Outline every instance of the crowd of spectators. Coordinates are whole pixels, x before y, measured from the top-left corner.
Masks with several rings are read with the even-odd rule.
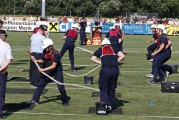
[[[163,18],[163,19],[159,17],[157,18],[153,16],[152,18],[146,19],[142,18],[134,17],[127,18],[123,16],[116,16],[113,18],[101,18],[87,19],[88,24],[93,23],[91,22],[96,23],[98,23],[100,25],[103,23],[114,23],[118,22],[116,23],[133,24],[164,24],[175,25],[179,26],[179,19],[175,18],[177,19],[169,18]],[[66,16],[56,16],[52,15],[51,17],[47,17],[43,18],[38,16],[33,16],[31,13],[29,17],[24,17],[23,16],[22,21],[44,21],[44,20],[48,22],[80,22],[81,20],[82,19],[77,16],[73,17],[73,16],[68,17]],[[16,18],[12,15],[10,15],[7,19],[4,15],[2,19],[3,20],[5,20],[14,21],[15,19]]]

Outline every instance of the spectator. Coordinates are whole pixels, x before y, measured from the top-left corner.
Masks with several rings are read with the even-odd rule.
[[[170,18],[168,22],[169,25],[174,25],[174,22],[172,18]]]
[[[6,18],[4,14],[3,16],[3,20],[6,21]]]
[[[100,18],[97,18],[97,19],[94,23],[95,26],[102,26],[102,21],[101,23]]]
[[[56,22],[56,19],[54,15],[52,15],[50,19],[50,22]]]
[[[174,24],[174,25],[178,26],[179,24],[179,20],[177,19],[175,19]]]
[[[24,16],[22,20],[25,21],[26,21],[26,18]]]
[[[9,18],[9,21],[14,21],[14,16],[13,18],[12,13]]]
[[[108,23],[108,22],[106,18],[104,18],[103,23]]]
[[[34,19],[31,13],[30,15],[30,21],[34,21]]]
[[[58,22],[60,22],[61,24],[62,20],[61,16],[60,15],[58,18]]]
[[[34,21],[38,21],[39,19],[37,15]]]
[[[68,22],[68,19],[65,15],[64,18],[63,17],[62,22]]]
[[[45,20],[47,23],[48,21],[48,19],[46,15]]]
[[[70,19],[69,17],[68,22],[74,22],[74,20],[72,16],[70,16]]]
[[[77,15],[74,20],[74,22],[79,22],[79,17]]]

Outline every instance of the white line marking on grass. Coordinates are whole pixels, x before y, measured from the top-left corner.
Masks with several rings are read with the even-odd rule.
[[[77,116],[81,117],[79,116],[84,117],[95,116],[93,115],[89,115],[75,114],[65,114],[51,113],[47,112],[49,113],[42,113],[38,112],[40,113],[30,112],[5,112],[7,113],[16,114],[20,114],[35,115],[44,115],[59,116]],[[130,117],[135,118],[157,118],[172,119],[179,119],[179,116],[127,116],[123,115],[118,117],[129,117],[132,118]]]
[[[172,119],[179,119],[179,117],[178,116],[174,117],[175,116],[171,117],[173,116],[133,116],[131,117],[138,118],[159,118]]]
[[[7,112],[5,113],[9,113],[13,114],[11,113],[16,114],[21,114],[34,115],[46,115],[59,116],[91,116],[93,115],[89,115],[75,114],[65,114],[51,113],[40,113],[26,112]]]
[[[95,53],[91,51],[80,47],[77,47],[77,48],[87,52],[92,54]]]

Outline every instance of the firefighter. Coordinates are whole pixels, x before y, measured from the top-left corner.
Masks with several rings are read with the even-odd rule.
[[[110,29],[108,33],[107,32],[105,37],[108,38],[111,44],[111,46],[113,46],[117,48],[119,53],[120,54],[119,59],[122,59],[119,61],[122,61],[125,57],[124,53],[123,53],[120,45],[121,41],[121,34],[119,34],[119,30],[118,32],[114,27],[110,27]]]
[[[87,24],[86,19],[84,16],[81,20],[81,22],[79,24],[81,29],[80,30],[80,43],[81,41],[80,45],[85,45],[86,39],[86,28]]]
[[[79,24],[74,24],[72,27],[72,29],[70,29],[66,32],[64,37],[62,38],[66,41],[65,42],[60,52],[60,60],[68,49],[69,53],[69,57],[71,65],[71,70],[72,72],[75,71],[74,62],[74,54],[75,40],[76,40],[78,35],[78,30],[81,28],[77,25]]]
[[[170,59],[172,50],[171,49],[171,45],[168,46],[169,42],[167,41],[169,41],[167,37],[163,33],[165,29],[165,26],[163,25],[159,25],[159,33],[160,37],[157,41],[157,50],[155,51],[151,54],[154,58],[152,66],[152,70],[153,74],[154,75],[153,80],[147,82],[150,84],[154,85],[161,81],[166,81],[168,77],[168,75],[167,71],[164,70],[163,65],[166,62]],[[157,80],[157,78],[159,74],[159,78]]]
[[[38,31],[37,33],[32,35],[30,39],[31,43],[30,49],[30,53],[38,60],[39,58],[40,60],[43,52],[42,44],[43,42],[46,38],[44,35],[46,30],[43,26],[39,26]],[[40,73],[37,68],[33,61],[31,59],[30,62],[30,68],[29,72],[30,82],[31,85],[36,86],[36,83],[39,81],[40,77]],[[41,67],[43,67],[43,64],[40,64]]]
[[[110,112],[114,108],[115,90],[117,86],[117,82],[119,74],[119,70],[118,63],[121,62],[120,55],[120,54],[117,48],[111,45],[110,41],[106,38],[102,41],[102,46],[96,51],[94,53],[92,57],[91,58],[92,61],[98,64],[101,64],[102,67],[100,71],[99,81],[100,97],[100,102],[106,103],[108,106]],[[99,60],[100,59],[102,60]]]
[[[153,59],[152,58],[151,54],[154,52],[157,47],[157,42],[156,42],[159,38],[160,37],[159,34],[158,35],[156,28],[157,30],[157,26],[156,25],[152,25],[151,27],[152,31],[152,39],[151,39],[148,41],[146,41],[146,44],[148,44],[152,42],[155,42],[149,46],[148,46],[147,50],[148,52],[147,56],[147,60]]]
[[[3,109],[5,102],[6,87],[7,79],[7,68],[13,58],[10,45],[9,44],[5,42],[5,40],[7,36],[6,31],[4,30],[0,30],[0,45],[1,49],[0,54],[0,119],[5,117],[3,113]]]
[[[53,48],[53,44],[54,44],[52,40],[48,38],[46,38],[43,42],[42,48],[44,49],[41,59],[36,60],[39,63],[44,63],[44,68],[37,69],[41,72],[44,72],[58,81],[62,83],[64,82],[62,69],[62,65],[60,59],[59,52],[55,49]],[[28,103],[34,104],[38,104],[40,97],[42,93],[45,88],[45,87],[51,80],[47,77],[42,75],[36,86],[37,86],[37,88],[34,93],[32,100]],[[62,105],[64,106],[68,106],[69,104],[66,92],[65,87],[66,86],[57,84],[59,92],[61,93],[61,97]],[[35,58],[34,56],[31,56],[32,62],[33,60],[34,62]]]

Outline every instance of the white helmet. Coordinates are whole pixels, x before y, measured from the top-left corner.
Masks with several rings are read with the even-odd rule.
[[[121,27],[120,26],[120,24],[116,23],[115,22],[114,27],[117,26]]]
[[[42,21],[40,22],[39,23],[39,27],[40,25],[48,27],[48,22]]]
[[[114,29],[116,28],[112,26],[108,29],[112,30],[110,29]]]
[[[43,41],[42,48],[44,49],[48,47],[49,47],[49,46],[54,44],[52,40],[48,38],[47,38]]]
[[[157,27],[157,28],[162,30],[163,32],[165,30],[165,26],[161,24],[160,23]]]
[[[153,28],[157,28],[157,26],[156,25],[152,25],[151,28],[152,29]]]
[[[103,42],[102,40],[102,45],[109,44],[111,44],[109,40],[110,39],[104,38]]]
[[[79,24],[74,24],[73,23],[72,28],[76,28],[79,29],[81,28],[77,25]]]
[[[166,29],[162,32],[165,34],[167,34],[167,30]]]

